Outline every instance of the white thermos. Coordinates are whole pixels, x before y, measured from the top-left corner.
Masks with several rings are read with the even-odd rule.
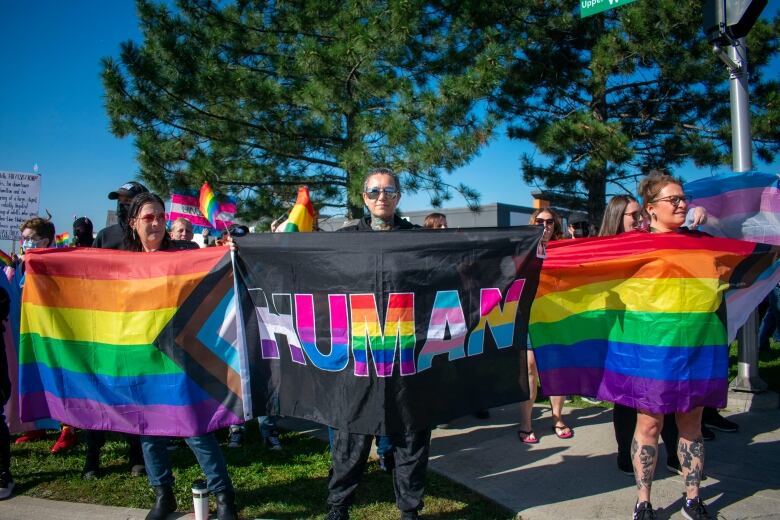
[[[195,520],[208,520],[209,516],[209,493],[206,482],[203,480],[195,480],[192,485],[193,502],[194,510]]]

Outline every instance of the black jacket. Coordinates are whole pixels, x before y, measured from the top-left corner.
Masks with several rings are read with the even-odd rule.
[[[114,224],[99,231],[92,246],[96,248],[117,249],[122,249],[122,246],[124,238],[124,231],[121,224]]]
[[[346,226],[337,230],[340,232],[344,231],[348,232],[353,231],[374,231],[371,226],[371,216],[369,215],[360,219],[357,224]],[[419,229],[419,225],[414,224],[395,215],[393,225],[388,231]]]

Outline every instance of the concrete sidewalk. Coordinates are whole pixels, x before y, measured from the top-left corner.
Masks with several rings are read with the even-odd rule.
[[[553,435],[549,410],[539,406],[535,408],[534,428],[541,442],[536,445],[521,444],[516,436],[519,406],[516,404],[492,409],[490,419],[461,418],[434,432],[431,451],[430,469],[464,485],[509,509],[525,520],[570,519],[629,519],[635,500],[636,489],[633,477],[617,471],[615,456],[616,448],[611,421],[611,411],[603,408],[567,409],[563,419],[576,431],[573,439],[561,440]],[[702,492],[711,512],[724,519],[780,519],[780,410],[736,414],[731,416],[742,427],[739,433],[717,433],[716,439],[706,443],[706,479]],[[59,502],[26,497],[16,497],[0,503],[0,520],[70,520],[74,519],[119,520],[143,519],[147,510]],[[652,503],[659,512],[658,519],[680,519],[683,487],[681,476],[670,474],[663,465],[657,469],[653,486]],[[284,419],[280,426],[292,427],[326,439],[328,435],[316,424]],[[193,514],[179,514],[169,518],[191,519]],[[661,453],[659,459],[664,462],[665,454]]]

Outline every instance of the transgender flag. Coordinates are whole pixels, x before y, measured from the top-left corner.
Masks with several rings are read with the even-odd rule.
[[[195,191],[183,191],[178,193],[172,193],[171,198],[170,210],[168,214],[168,222],[169,226],[176,218],[183,217],[189,220],[193,225],[193,229],[194,233],[200,233],[204,228],[215,229],[205,216],[202,215],[199,205],[199,194]],[[216,220],[216,231],[221,232],[229,228],[233,223],[233,219],[236,212],[236,206],[235,199],[229,197],[218,202],[218,210]]]
[[[754,172],[748,173],[735,173],[706,178],[685,184],[684,190],[691,202],[691,206],[700,206],[706,208],[708,215],[708,221],[706,225],[701,226],[701,230],[715,236],[745,240],[776,245],[780,245],[780,175]]]

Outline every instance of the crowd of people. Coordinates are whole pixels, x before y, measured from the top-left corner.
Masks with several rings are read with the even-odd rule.
[[[650,503],[651,486],[658,459],[658,435],[664,438],[667,468],[683,476],[686,498],[681,514],[690,520],[711,518],[699,495],[699,485],[704,476],[704,440],[715,437],[710,428],[735,432],[739,427],[719,414],[717,410],[697,408],[661,415],[616,404],[613,413],[618,469],[636,476],[637,496],[633,517],[637,520],[652,520],[656,515]],[[214,245],[237,247],[231,237],[247,235],[249,228],[237,225],[215,238],[204,232],[196,244],[192,223],[183,217],[175,220],[167,230],[164,202],[140,183],[132,181],[109,193],[108,198],[117,201],[117,223],[100,230],[94,238],[93,223],[85,216],[74,220],[72,246],[132,251],[141,254],[158,251],[181,250]],[[594,235],[608,236],[641,230],[651,233],[685,233],[686,218],[692,228],[706,221],[707,213],[699,209],[690,213],[681,182],[667,174],[653,174],[644,179],[639,188],[640,200],[624,194],[611,199],[598,228],[583,215],[569,215],[565,233],[562,217],[552,208],[540,208],[531,215],[530,224],[543,227],[542,248],[550,241]],[[430,428],[376,438],[381,466],[392,474],[396,504],[403,520],[417,519],[422,508],[431,436]],[[329,477],[326,520],[348,520],[349,506],[353,503],[375,436],[329,428],[332,463]],[[127,444],[131,475],[146,475],[157,496],[146,520],[162,520],[177,508],[173,490],[174,477],[169,457],[171,438],[123,434]],[[399,178],[389,168],[370,169],[363,182],[362,199],[368,211],[364,217],[338,231],[392,232],[419,228],[399,216],[397,209],[402,196]],[[184,439],[206,476],[209,491],[216,497],[219,520],[237,519],[234,489],[223,454],[214,433]],[[50,247],[54,244],[55,230],[50,218],[34,217],[21,224],[21,252],[7,273],[10,282],[24,287],[24,254],[28,249]],[[12,495],[13,481],[10,471],[10,435],[1,406],[10,398],[10,382],[3,347],[0,357],[0,500]],[[537,396],[538,376],[533,349],[526,350],[530,396],[520,407],[518,438],[523,443],[534,444],[540,442],[532,426],[532,409]],[[90,479],[100,478],[100,451],[106,441],[106,431],[81,431],[87,449],[82,477]],[[574,439],[574,429],[563,420],[564,396],[549,396],[552,410],[552,431],[559,439]],[[770,295],[769,309],[761,330],[761,347],[768,347],[768,337],[777,333],[779,288]],[[282,450],[275,417],[259,417],[260,431],[264,444],[271,450]],[[79,441],[73,427],[62,425],[57,440],[51,450],[53,454],[70,449]],[[446,215],[433,213],[425,217],[424,229],[447,229]],[[228,433],[229,449],[243,445],[244,426],[233,426]],[[15,442],[22,443],[44,437],[44,430],[31,430],[19,436]],[[9,295],[0,288],[0,318],[5,319],[9,312]]]

